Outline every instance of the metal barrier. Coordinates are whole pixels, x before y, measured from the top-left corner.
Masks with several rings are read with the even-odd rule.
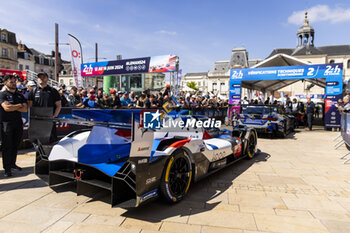
[[[37,83],[38,83],[37,78],[37,73],[29,70],[25,70],[27,73],[27,80],[31,80],[36,82]],[[50,85],[50,86],[55,88],[59,88],[60,84],[60,83],[54,80],[49,78],[48,85]]]
[[[335,141],[339,139],[340,137],[340,140],[336,142],[335,147],[335,149],[337,149],[343,145],[345,144],[346,147],[349,151],[349,152],[348,152],[340,157],[340,159],[343,159],[350,155],[350,117],[350,112],[343,112],[341,116],[341,127],[340,134],[333,140]],[[350,157],[343,162],[344,164],[350,161]]]

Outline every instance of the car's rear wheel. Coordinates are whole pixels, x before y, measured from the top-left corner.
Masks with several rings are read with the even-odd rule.
[[[252,159],[256,153],[257,136],[255,132],[256,131],[251,131],[251,133],[248,139],[247,144],[247,148],[246,153],[247,151],[247,157],[245,158],[249,159]]]
[[[161,182],[160,189],[162,195],[166,201],[173,203],[180,202],[187,193],[189,189],[191,183],[192,175],[192,168],[189,156],[184,150],[180,150],[170,157],[165,167]]]

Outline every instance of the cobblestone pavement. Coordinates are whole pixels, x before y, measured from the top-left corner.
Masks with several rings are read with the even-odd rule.
[[[125,209],[122,205],[111,208],[104,192],[95,193],[91,196],[76,196],[73,186],[69,184],[52,189],[33,174],[34,153],[27,153],[19,156],[18,163],[25,171],[15,173],[15,177],[8,179],[1,177],[0,182],[0,232],[140,232],[144,233],[159,232],[200,232],[204,233],[217,232],[299,232],[350,232],[350,164],[343,164],[339,157],[346,152],[345,146],[335,151],[333,139],[338,133],[319,130],[309,132],[298,130],[295,134],[290,135],[285,139],[259,139],[258,143],[261,153],[254,159],[241,161],[193,185],[187,198],[177,205],[170,205],[157,201],[141,208]]]

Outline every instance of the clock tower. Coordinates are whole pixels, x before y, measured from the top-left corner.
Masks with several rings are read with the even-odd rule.
[[[247,68],[248,66],[248,53],[245,48],[234,48],[232,51],[230,62],[229,66],[231,67],[229,68]]]
[[[305,17],[303,25],[298,29],[297,34],[297,47],[304,47],[302,46],[310,47],[308,46],[314,47],[314,36],[315,32],[313,27],[309,25],[309,21],[307,17],[308,13],[306,10],[305,15]]]

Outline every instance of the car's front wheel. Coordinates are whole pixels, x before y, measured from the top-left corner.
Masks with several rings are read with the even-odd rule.
[[[160,190],[162,195],[166,201],[173,203],[180,202],[187,193],[189,189],[191,183],[192,175],[192,168],[190,158],[188,154],[184,150],[180,150],[171,155],[165,167],[162,178],[160,186]]]

